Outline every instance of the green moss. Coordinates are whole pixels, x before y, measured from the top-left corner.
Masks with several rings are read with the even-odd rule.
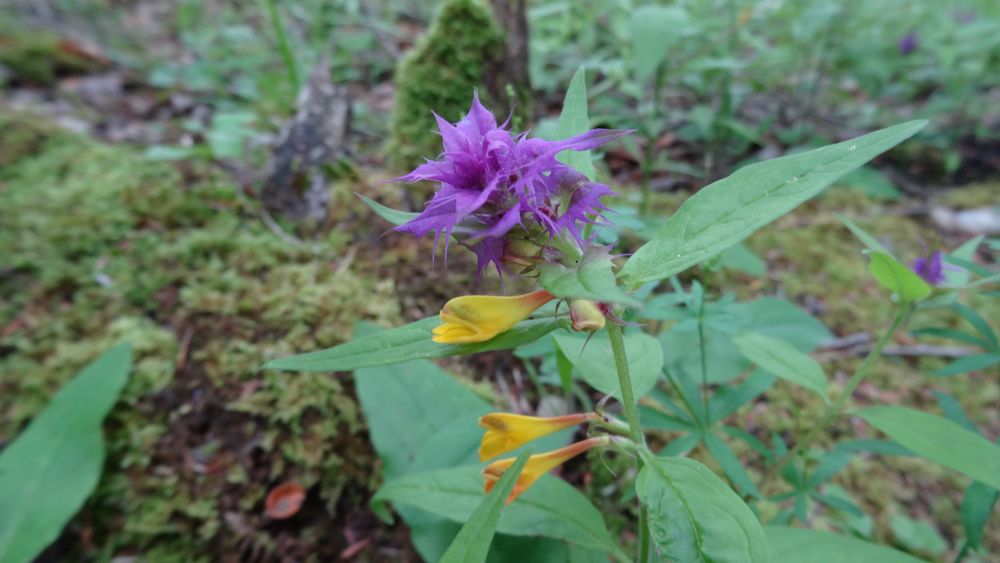
[[[484,73],[504,52],[504,37],[495,20],[490,9],[478,0],[448,0],[442,6],[429,30],[402,60],[396,73],[396,104],[389,150],[392,166],[401,169],[411,168],[426,157],[433,157],[441,152],[441,143],[432,111],[451,122],[461,119],[470,106],[473,89],[478,88],[484,104],[491,108],[501,100],[491,100],[484,84]]]
[[[15,28],[13,24],[3,23],[0,27],[0,64],[10,70],[15,79],[37,85],[47,85],[53,83],[60,74],[82,73],[96,66],[94,61],[75,51],[70,43],[63,42],[57,35],[42,30],[34,29],[28,30]],[[0,11],[0,19],[6,21],[9,16]]]
[[[202,169],[182,174],[171,164],[146,161],[129,150],[104,146],[38,123],[34,117],[0,114],[0,166],[3,264],[0,286],[0,438],[10,439],[72,374],[118,340],[131,340],[136,353],[135,370],[107,425],[109,464],[97,491],[77,520],[91,528],[93,544],[125,552],[139,550],[149,561],[214,561],[220,552],[246,555],[275,553],[278,531],[267,528],[262,512],[263,497],[276,483],[294,479],[308,487],[314,512],[302,527],[301,542],[319,558],[336,558],[338,542],[323,542],[324,530],[334,529],[342,501],[357,505],[367,493],[375,462],[350,385],[344,379],[318,374],[259,373],[258,368],[268,358],[342,342],[362,317],[383,324],[399,324],[393,279],[354,273],[340,257],[350,237],[327,235],[328,246],[288,244],[269,230],[232,185]],[[340,215],[353,216],[362,206],[356,199],[337,198]],[[353,235],[375,237],[381,232],[353,230]]]

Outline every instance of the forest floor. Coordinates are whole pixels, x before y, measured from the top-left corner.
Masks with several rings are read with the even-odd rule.
[[[446,269],[428,267],[432,243],[393,233],[354,194],[362,194],[399,208],[414,203],[399,188],[379,183],[392,175],[377,156],[359,156],[348,173],[332,181],[328,218],[293,235],[264,218],[246,169],[195,159],[166,162],[147,159],[142,147],[163,142],[180,114],[200,111],[178,92],[164,93],[104,63],[95,55],[63,48],[48,54],[72,57],[73,63],[52,59],[54,75],[42,83],[9,85],[0,92],[0,445],[10,440],[73,373],[121,337],[133,341],[137,359],[133,376],[108,424],[109,460],[97,492],[42,560],[59,561],[73,556],[142,555],[152,561],[384,560],[387,555],[415,560],[402,525],[379,524],[368,508],[368,498],[381,479],[349,375],[263,373],[258,367],[269,358],[332,346],[348,339],[359,319],[390,327],[434,314],[447,299],[473,287],[470,256],[455,252]],[[836,337],[878,332],[889,321],[889,303],[867,276],[860,245],[834,215],[842,213],[913,259],[928,249],[952,249],[971,237],[943,230],[929,217],[932,207],[961,210],[997,203],[1000,175],[980,174],[964,185],[924,187],[898,201],[882,201],[840,185],[750,238],[747,246],[766,262],[765,275],[699,269],[693,274],[713,295],[782,296],[814,314]],[[949,544],[962,535],[958,509],[966,479],[915,458],[870,456],[858,456],[834,481],[874,515],[872,537],[933,557],[944,557],[936,545],[917,545],[901,531],[896,515],[942,524],[935,532]],[[933,406],[935,388],[954,394],[989,440],[1000,438],[1000,388],[993,371],[942,379],[924,375],[947,362],[942,357],[889,356],[857,394],[858,401]],[[816,418],[823,403],[780,385],[733,417],[743,423],[782,432]],[[459,378],[500,407],[519,391],[509,372],[523,361],[507,351],[447,363]],[[263,498],[273,486],[293,479],[309,492],[302,511],[287,521],[271,521],[263,515]],[[852,348],[824,352],[824,366],[833,379],[843,382],[860,359]],[[657,195],[653,213],[665,216],[688,194],[675,190]],[[911,326],[958,324],[960,319],[917,313]],[[1000,553],[1000,529],[995,521],[985,540],[987,552]],[[975,302],[985,319],[1000,319],[997,301]],[[857,430],[847,418],[827,438]],[[587,465],[571,465],[568,477],[582,481]],[[372,89],[373,105],[390,96],[392,90]],[[895,344],[909,346],[916,341],[904,332]],[[615,186],[622,194],[638,191],[624,184]]]

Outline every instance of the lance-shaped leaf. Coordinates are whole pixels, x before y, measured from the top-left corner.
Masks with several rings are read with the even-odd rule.
[[[581,66],[574,74],[565,95],[562,109],[557,124],[557,131],[560,138],[567,138],[584,133],[590,129],[588,110],[585,69]],[[557,156],[558,160],[570,166],[592,181],[597,177],[592,161],[590,151],[565,151]]]
[[[734,342],[744,356],[762,369],[776,376],[816,392],[827,402],[829,402],[826,390],[827,382],[822,367],[808,355],[801,352],[788,342],[757,333],[745,333],[733,338]]]
[[[401,225],[417,217],[419,213],[393,209],[381,204],[376,201],[361,194],[357,194],[360,199],[380,217],[394,225]]]
[[[520,323],[511,329],[485,342],[465,344],[443,344],[432,341],[432,330],[440,324],[438,317],[429,317],[410,324],[364,336],[332,348],[273,360],[265,364],[263,368],[296,371],[328,372],[353,370],[359,368],[393,364],[418,359],[425,359],[468,354],[513,348],[538,339],[559,327],[561,321],[551,318],[528,320]]]
[[[504,503],[514,486],[531,453],[525,449],[517,458],[512,466],[506,470],[492,491],[483,498],[453,541],[448,549],[440,560],[441,563],[473,563],[486,561]]]
[[[962,473],[1000,491],[1000,448],[978,434],[969,431],[948,419],[919,411],[902,407],[881,406],[862,409],[856,413],[870,424],[888,435],[900,444],[920,456]]]
[[[701,190],[687,200],[656,234],[654,238],[639,248],[626,263],[619,275],[630,286],[667,278],[717,254],[816,195],[837,179],[911,136],[926,125],[926,121],[911,121],[833,145],[744,167],[728,177]]]
[[[85,368],[60,390],[23,433],[0,453],[0,561],[7,563],[31,562],[45,547],[59,536],[66,523],[80,508],[97,484],[103,464],[105,452],[102,434],[102,422],[115,403],[131,369],[131,349],[123,344],[112,349]]]
[[[767,526],[764,528],[773,561],[793,561],[797,563],[923,563],[919,559],[887,547],[868,542],[849,536],[820,531],[782,526]]]
[[[689,458],[667,457],[656,457],[644,452],[646,464],[640,472],[636,484],[637,495],[649,514],[650,532],[662,559],[669,561],[697,561],[762,562],[769,561],[763,530],[754,514],[735,492],[706,467]]]

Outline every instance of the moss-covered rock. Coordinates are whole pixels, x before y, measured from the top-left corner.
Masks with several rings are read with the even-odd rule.
[[[480,0],[447,0],[442,6],[429,30],[407,54],[400,63],[396,75],[396,103],[389,149],[392,166],[401,169],[411,168],[425,158],[432,158],[441,152],[441,143],[431,111],[452,122],[461,118],[470,106],[474,89],[478,88],[483,103],[498,114],[516,104],[521,112],[527,109],[528,92],[518,92],[513,99],[499,99],[487,89],[485,75],[505,53],[504,33],[498,26],[489,7]]]
[[[286,374],[257,371],[267,358],[334,345],[347,339],[359,318],[395,325],[399,316],[393,280],[353,272],[338,262],[351,237],[327,236],[325,245],[287,243],[261,222],[254,205],[225,180],[206,171],[145,160],[131,150],[104,146],[40,123],[35,117],[0,114],[0,224],[0,249],[0,443],[12,438],[74,372],[119,340],[131,340],[136,354],[135,370],[107,425],[109,458],[99,489],[67,530],[61,547],[81,557],[89,545],[109,548],[114,553],[140,553],[149,561],[210,561],[227,552],[241,559],[273,553],[290,533],[303,553],[283,553],[287,557],[331,559],[344,547],[340,538],[329,541],[329,530],[339,528],[344,506],[359,506],[370,485],[375,462],[349,381],[325,374]],[[294,479],[309,490],[302,526],[288,529],[273,525],[262,515],[262,500],[272,485]],[[361,204],[356,199],[336,198],[343,207],[338,213],[356,214]]]

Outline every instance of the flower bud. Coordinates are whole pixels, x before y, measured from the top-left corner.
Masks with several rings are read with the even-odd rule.
[[[603,328],[606,322],[604,310],[601,305],[592,301],[583,299],[576,299],[571,301],[570,306],[570,316],[572,323],[572,330],[579,332],[595,332]]]
[[[504,248],[503,260],[505,263],[528,267],[538,262],[538,257],[542,249],[541,246],[525,239],[516,239],[508,242]]]

